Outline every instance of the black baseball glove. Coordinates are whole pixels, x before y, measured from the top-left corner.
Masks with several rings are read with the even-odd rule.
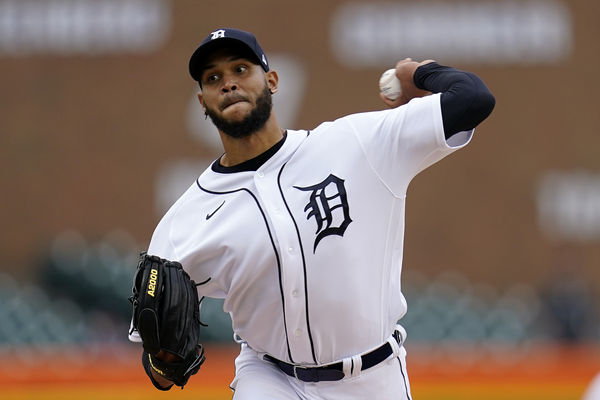
[[[142,358],[144,369],[156,387],[163,390],[171,388],[162,388],[153,378],[150,369],[183,389],[190,376],[196,373],[205,360],[203,347],[199,343],[200,326],[199,309],[199,300],[195,283],[184,270],[180,263],[167,260],[141,252],[130,299],[133,306],[132,326],[138,331],[143,343],[144,352]],[[170,359],[178,360],[169,362],[157,357],[160,351],[171,354]]]

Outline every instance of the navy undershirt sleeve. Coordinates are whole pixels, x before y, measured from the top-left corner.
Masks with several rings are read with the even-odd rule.
[[[441,93],[441,107],[444,130],[446,139],[459,132],[473,129],[491,113],[495,105],[495,98],[479,77],[472,73],[459,70],[432,62],[421,66],[416,69],[413,80],[418,88],[435,93]]]

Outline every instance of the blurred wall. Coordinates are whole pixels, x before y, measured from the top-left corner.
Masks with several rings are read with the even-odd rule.
[[[474,280],[502,287],[516,281],[542,285],[552,278],[581,273],[598,290],[600,257],[600,119],[595,98],[600,87],[597,71],[600,4],[589,0],[523,1],[321,1],[289,2],[270,0],[240,1],[186,0],[120,1],[65,1],[0,0],[0,184],[2,192],[0,253],[7,271],[24,279],[34,274],[58,234],[73,229],[92,241],[116,229],[130,233],[143,249],[164,210],[220,152],[214,128],[202,123],[200,107],[194,104],[195,85],[187,73],[188,56],[210,31],[226,25],[254,32],[280,74],[281,92],[274,98],[287,128],[309,128],[346,114],[383,108],[376,91],[379,74],[403,57],[427,58],[475,72],[483,78],[497,98],[496,110],[478,129],[470,146],[420,174],[408,191],[405,269],[432,273],[446,269],[459,270]]]

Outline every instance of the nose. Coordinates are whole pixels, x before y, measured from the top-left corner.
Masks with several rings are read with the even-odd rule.
[[[223,93],[227,93],[230,92],[235,91],[238,89],[238,85],[236,81],[231,77],[225,77],[223,85],[221,89]]]

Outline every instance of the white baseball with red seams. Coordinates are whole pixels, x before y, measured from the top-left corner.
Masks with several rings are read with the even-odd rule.
[[[387,98],[391,100],[395,100],[400,96],[402,91],[401,84],[396,75],[395,69],[388,69],[382,74],[380,78],[379,83],[380,92]]]

